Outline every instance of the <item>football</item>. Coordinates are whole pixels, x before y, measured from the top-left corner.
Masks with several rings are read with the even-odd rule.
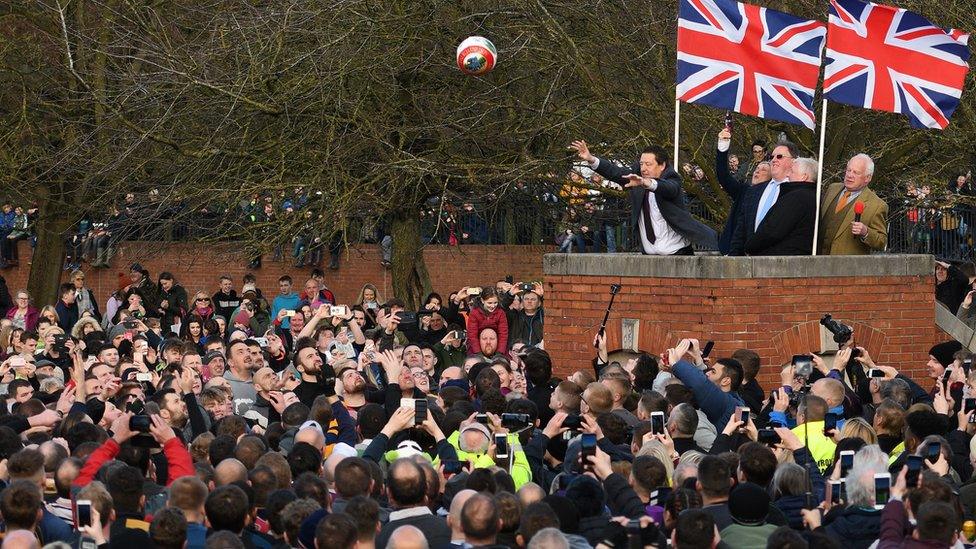
[[[471,36],[462,41],[457,49],[457,55],[456,59],[459,69],[466,74],[473,75],[478,75],[486,73],[493,69],[497,61],[497,51],[493,43],[489,40],[483,37],[477,36]]]

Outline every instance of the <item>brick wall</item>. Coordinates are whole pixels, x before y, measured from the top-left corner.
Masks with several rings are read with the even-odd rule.
[[[253,272],[265,294],[272,296],[277,292],[277,278],[283,274],[292,275],[298,292],[310,273],[311,268],[295,269],[290,261],[275,263],[266,255],[263,267],[253,271],[247,268],[247,260],[236,254],[232,245],[182,243],[128,242],[123,244],[114,258],[110,268],[102,269],[85,268],[87,285],[93,289],[102,306],[110,293],[118,287],[120,273],[127,275],[130,263],[139,262],[154,277],[164,270],[172,271],[178,280],[190,293],[203,289],[211,293],[217,290],[217,276],[226,273],[235,278],[235,287],[240,291],[242,275]],[[424,256],[434,290],[445,295],[464,286],[492,284],[510,273],[517,280],[542,280],[542,255],[553,250],[549,246],[447,246],[433,245],[424,248]],[[389,271],[381,266],[378,246],[366,245],[359,248],[351,248],[342,254],[339,271],[325,270],[327,283],[341,302],[351,303],[356,299],[363,284],[372,283],[379,288],[383,297],[392,297],[392,282]],[[29,272],[30,248],[22,241],[20,250],[21,266],[1,271],[11,291],[26,287]]]
[[[778,384],[779,365],[795,355],[820,349],[819,319],[826,312],[854,328],[857,343],[867,349],[878,363],[892,366],[918,380],[922,378],[930,346],[946,338],[935,325],[933,280],[931,275],[866,276],[848,277],[695,278],[554,274],[546,267],[546,345],[560,374],[565,375],[576,369],[589,368],[594,352],[591,343],[603,317],[609,298],[609,284],[622,284],[608,326],[608,345],[611,350],[621,347],[621,319],[639,319],[639,348],[659,355],[683,337],[715,340],[713,357],[729,356],[736,348],[751,348],[763,357],[759,380],[765,388]]]

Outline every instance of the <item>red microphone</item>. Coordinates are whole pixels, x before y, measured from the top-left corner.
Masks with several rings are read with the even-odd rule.
[[[854,206],[855,217],[854,220],[856,222],[861,222],[861,216],[863,213],[865,208],[863,202],[857,201]]]

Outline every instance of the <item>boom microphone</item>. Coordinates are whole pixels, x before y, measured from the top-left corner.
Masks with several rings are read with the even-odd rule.
[[[861,220],[861,216],[864,211],[864,202],[859,201],[854,204],[854,212],[855,214],[854,221],[859,223]]]

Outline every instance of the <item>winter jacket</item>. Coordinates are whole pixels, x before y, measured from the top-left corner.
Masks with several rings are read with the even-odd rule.
[[[847,507],[834,514],[829,514],[824,518],[831,520],[823,527],[831,538],[845,540],[845,549],[867,549],[879,538],[881,521],[881,511],[856,507]]]
[[[28,306],[27,311],[24,317],[24,327],[26,331],[32,331],[36,330],[39,318],[39,310],[32,306]],[[7,313],[6,318],[12,321],[14,320],[18,310],[16,307],[12,307]]]
[[[182,318],[189,308],[188,303],[187,291],[180,285],[174,284],[168,292],[159,287],[156,294],[156,301],[152,306],[156,310],[162,309],[161,304],[163,300],[167,301],[167,306],[163,311],[161,319],[161,324],[165,330]]]
[[[504,355],[508,350],[508,321],[506,316],[499,306],[491,313],[487,313],[480,307],[474,307],[467,317],[467,348],[469,354],[478,354],[482,351],[480,346],[479,335],[484,328],[493,328],[498,335],[498,353]]]
[[[673,365],[672,374],[680,380],[685,385],[691,389],[701,409],[706,415],[712,424],[718,426],[723,426],[727,424],[736,407],[745,405],[739,395],[735,393],[726,393],[720,389],[706,377],[704,373],[694,365],[686,361],[682,360]]]
[[[804,508],[806,497],[803,495],[790,495],[779,498],[772,504],[783,513],[787,520],[788,524],[792,529],[800,531],[804,530],[803,518],[801,512]]]
[[[543,340],[544,309],[540,307],[534,314],[530,315],[520,310],[508,310],[507,318],[510,332],[509,335],[509,344],[520,342],[528,346],[534,346]]]
[[[914,539],[911,535],[905,536],[908,519],[904,504],[901,500],[890,500],[882,511],[881,520],[881,530],[877,549],[909,549],[944,548],[945,544],[935,540],[924,540]]]

